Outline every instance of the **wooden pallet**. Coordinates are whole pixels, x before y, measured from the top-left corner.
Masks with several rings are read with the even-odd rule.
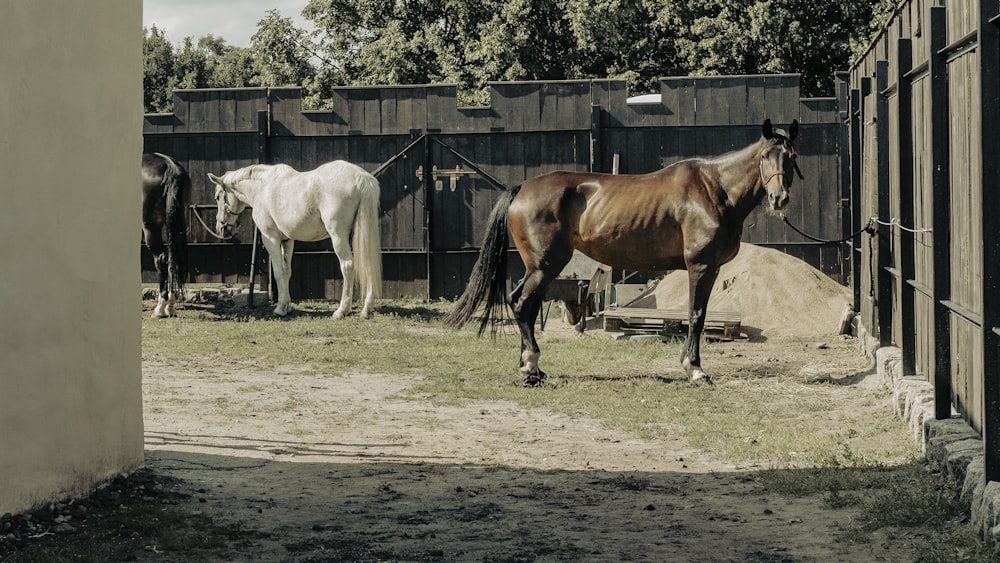
[[[612,332],[680,332],[682,324],[688,324],[689,314],[687,310],[635,308],[625,307],[603,311],[604,323],[604,330]],[[741,328],[741,314],[734,312],[709,311],[706,315],[705,329],[720,328],[726,338],[739,338]]]

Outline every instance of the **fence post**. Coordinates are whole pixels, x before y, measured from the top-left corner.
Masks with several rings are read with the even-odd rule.
[[[593,105],[591,114],[590,135],[590,172],[601,172],[601,105]]]
[[[888,87],[888,61],[880,60],[876,62],[875,78],[876,86],[873,94],[876,98],[876,113],[875,118],[877,170],[877,215],[880,221],[887,221],[891,213],[890,205],[889,164],[889,106],[886,91]],[[888,271],[892,264],[892,229],[880,224],[878,237],[877,266],[877,320],[880,346],[890,346],[892,342],[892,310],[893,278]]]
[[[1000,327],[1000,302],[997,298],[1000,287],[1000,247],[994,238],[1000,227],[1000,164],[997,151],[1000,146],[1000,30],[997,26],[1000,17],[996,0],[981,0],[980,5],[979,46],[980,52],[980,106],[982,138],[975,157],[981,163],[982,215],[983,252],[982,279],[983,321],[982,329],[983,403],[984,412],[983,433],[986,480],[1000,481]]]
[[[268,124],[268,113],[265,109],[257,112],[257,162],[265,165],[268,161],[267,146]],[[255,278],[257,274],[257,252],[260,241],[259,230],[255,227],[252,242],[248,301],[247,302],[249,307],[254,307],[254,300]],[[267,272],[268,280],[270,280],[270,269],[268,263]]]
[[[848,121],[850,140],[849,152],[850,156],[849,164],[850,168],[849,176],[850,190],[849,194],[851,207],[850,214],[851,226],[844,230],[845,234],[856,232],[860,227],[862,220],[861,184],[862,150],[861,145],[862,141],[861,108],[862,94],[860,89],[851,89],[849,96],[850,102]],[[861,266],[865,244],[864,236],[848,242],[850,250],[851,284],[853,289],[855,313],[861,313],[862,309],[861,304],[862,295],[861,290],[862,273]]]
[[[952,404],[950,311],[943,303],[950,298],[950,204],[949,181],[950,172],[949,113],[947,62],[945,56],[939,53],[947,46],[946,12],[943,6],[930,7],[929,69],[930,75],[931,134],[931,149],[933,256],[934,349],[935,361],[933,380],[935,400],[935,419],[950,419]]]
[[[854,207],[851,203],[851,176],[849,147],[850,143],[850,132],[849,123],[850,115],[848,110],[850,102],[849,76],[848,72],[837,72],[836,77],[837,103],[838,113],[838,142],[840,177],[840,195],[839,206],[841,225],[841,233],[851,233],[855,231],[853,224]],[[855,273],[852,267],[853,259],[853,240],[847,240],[840,246],[842,254],[840,260],[841,276],[852,288],[855,284]],[[855,298],[854,306],[857,311],[857,303]]]
[[[912,83],[909,73],[912,68],[912,44],[910,39],[899,39],[897,45],[897,73],[896,77],[897,101],[897,117],[896,133],[899,150],[897,169],[899,205],[899,220],[901,225],[912,228],[916,226],[914,219],[913,144]],[[915,237],[913,232],[905,229],[899,229],[899,245],[898,249],[899,265],[900,330],[903,374],[912,375],[916,373],[916,358],[915,296],[912,284],[915,277]]]
[[[431,134],[429,128],[424,137],[423,180],[424,200],[423,211],[424,229],[424,244],[426,256],[426,271],[427,283],[425,297],[430,300],[432,293],[433,254],[432,249],[433,244],[432,231],[434,191],[434,176],[433,172],[434,166],[431,142]]]

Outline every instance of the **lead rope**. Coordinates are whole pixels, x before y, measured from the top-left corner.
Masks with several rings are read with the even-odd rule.
[[[229,240],[234,239],[236,235],[229,237],[223,237],[216,234],[215,231],[208,226],[201,217],[197,209],[194,209],[194,214],[203,227],[208,233],[214,237],[219,240]]]
[[[874,217],[868,222],[872,227],[871,235],[869,238],[869,279],[870,283],[869,296],[872,300],[874,307],[878,307],[878,301],[876,294],[874,281],[875,277],[874,250],[873,242],[875,237],[878,233],[877,223]]]
[[[781,217],[783,222],[796,232],[804,237],[813,241],[828,244],[837,244],[851,240],[859,236],[863,233],[869,234],[868,244],[869,248],[869,276],[870,286],[869,295],[873,300],[874,305],[877,306],[877,299],[875,295],[875,288],[874,281],[875,277],[874,256],[874,249],[873,242],[875,237],[878,233],[878,220],[874,217],[870,218],[866,225],[854,233],[846,237],[836,240],[825,240],[814,237],[802,231],[789,222],[785,214],[782,212]]]
[[[866,225],[856,232],[846,237],[836,240],[827,240],[814,237],[804,232],[788,221],[786,214],[782,213],[780,215],[783,222],[796,232],[804,237],[813,241],[828,244],[837,244],[851,240],[866,232],[873,236],[878,233],[873,217]]]

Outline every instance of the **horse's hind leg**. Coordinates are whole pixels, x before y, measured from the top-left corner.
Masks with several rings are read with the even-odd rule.
[[[154,255],[154,263],[157,271],[159,284],[157,303],[152,314],[152,318],[166,318],[172,315],[169,306],[167,260],[166,254],[162,252]]]
[[[158,292],[157,303],[151,315],[151,318],[165,318],[171,315],[172,311],[168,311],[168,261],[165,248],[152,231],[144,229],[144,237],[146,244],[152,255],[158,279]]]
[[[172,317],[176,316],[176,308],[175,306],[177,297],[174,292],[168,290],[168,293],[165,308],[165,312],[167,317]]]
[[[166,273],[161,280],[161,296],[165,289],[166,295],[166,299],[165,312],[168,317],[172,317],[176,316],[176,302],[180,297],[175,289],[176,281],[174,274],[170,269],[170,260],[168,255],[165,260],[165,265],[167,268]]]
[[[569,260],[547,263],[552,269],[529,271],[513,290],[510,297],[511,306],[521,334],[521,346],[520,369],[525,386],[535,386],[543,381],[546,375],[539,367],[540,350],[535,335],[535,324],[538,317],[546,290]]]
[[[336,234],[332,234],[331,239],[334,251],[338,258],[343,279],[341,302],[333,315],[333,319],[340,319],[350,314],[352,306],[353,292],[355,280],[353,253],[347,236],[340,236]],[[362,316],[367,317],[369,313],[366,307],[362,312]]]

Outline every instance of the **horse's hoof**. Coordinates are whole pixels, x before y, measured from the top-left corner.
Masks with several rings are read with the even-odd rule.
[[[538,377],[537,375],[526,375],[523,379],[522,385],[525,387],[536,387],[542,385],[543,378]]]
[[[542,384],[547,375],[543,372],[539,370],[534,373],[522,372],[523,380],[523,387],[536,387]]]
[[[344,318],[345,317],[345,313],[339,310],[333,313],[332,318],[335,320],[340,320]]]
[[[711,377],[699,368],[694,368],[691,373],[690,378],[691,382],[695,383],[711,385],[713,383]]]
[[[701,369],[700,365],[694,365],[689,358],[685,357],[682,360],[682,365],[685,372],[688,376],[691,382],[696,382],[710,384],[712,383],[711,378]]]

